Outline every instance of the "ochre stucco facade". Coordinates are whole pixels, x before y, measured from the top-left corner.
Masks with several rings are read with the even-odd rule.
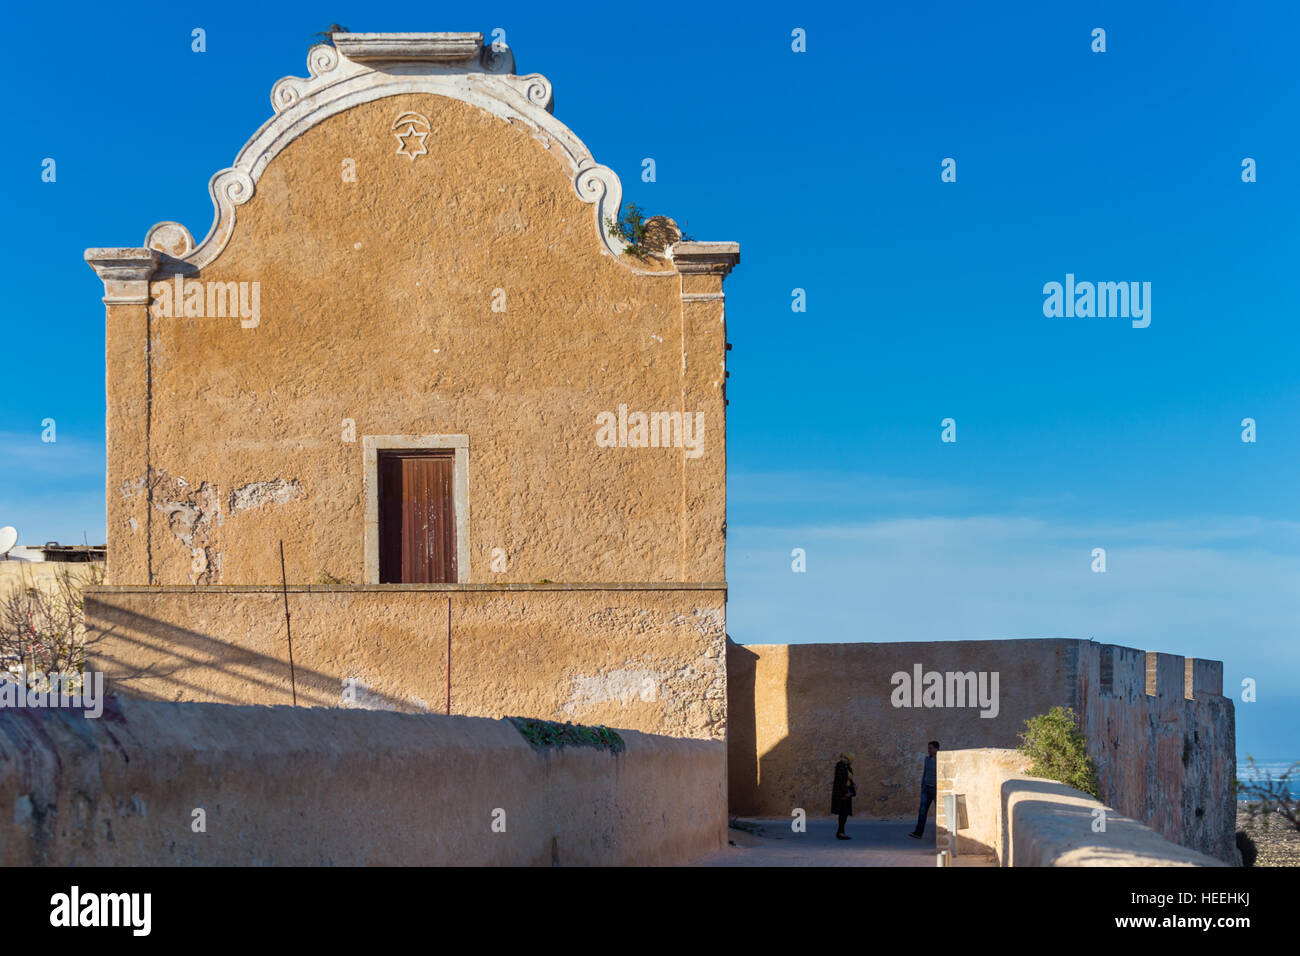
[[[471,613],[505,615],[474,623],[483,642],[516,630],[514,616],[540,614],[532,639],[556,683],[467,712],[519,712],[535,701],[568,702],[570,677],[624,670],[642,654],[683,667],[714,661],[701,686],[713,689],[717,714],[639,716],[618,725],[684,735],[721,736],[725,721],[725,326],[722,282],[739,257],[735,243],[671,242],[663,249],[628,255],[607,221],[618,216],[622,186],[550,112],[551,86],[542,76],[515,76],[512,55],[487,48],[476,34],[335,35],[337,45],[312,48],[308,78],[280,80],[271,94],[276,113],[211,185],[217,220],[203,243],[175,222],[155,225],[142,248],[91,249],[86,257],[106,282],[108,585],[132,588],[89,598],[102,660],[132,668],[146,652],[112,625],[130,613],[135,635],[195,627],[237,656],[283,630],[283,616],[262,614],[260,598],[206,587],[277,585],[283,576],[299,595],[322,583],[359,589],[346,599],[338,589],[315,619],[327,642],[367,650],[359,656],[316,647],[336,701],[344,680],[359,677],[417,698],[442,667],[447,591]],[[399,447],[438,447],[456,455],[457,578],[421,592],[378,583],[375,455]],[[257,702],[262,691],[235,673],[192,685],[181,697]],[[428,634],[438,653],[410,656],[379,641],[378,618],[409,634]],[[527,588],[542,581],[542,598],[505,590],[495,605],[462,586]],[[480,688],[500,688],[512,665],[506,654],[494,674],[483,655]],[[684,621],[708,620],[683,645],[664,602]],[[150,587],[198,587],[188,602]],[[563,595],[564,585],[606,585]]]

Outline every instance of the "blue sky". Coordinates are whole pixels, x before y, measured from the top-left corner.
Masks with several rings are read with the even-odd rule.
[[[14,49],[2,97],[10,133],[0,163],[11,188],[1,289],[9,312],[0,343],[10,384],[0,395],[0,524],[18,524],[25,540],[103,541],[103,318],[100,284],[81,258],[86,246],[137,245],[153,222],[173,218],[203,236],[213,216],[205,185],[270,114],[269,89],[278,77],[302,74],[310,35],[336,21],[356,30],[505,30],[522,72],[542,71],[555,83],[557,115],[624,179],[626,199],[688,223],[696,238],[739,240],[743,263],[729,279],[729,631],[740,643],[1068,636],[1224,660],[1227,692],[1255,678],[1259,702],[1237,704],[1239,751],[1263,757],[1300,757],[1300,514],[1295,481],[1300,434],[1297,232],[1300,216],[1295,4],[1285,2],[1045,3],[818,6],[811,4],[548,6],[504,2],[448,16],[425,4],[372,2],[175,8],[121,4],[110,18],[88,3],[24,6],[9,13],[8,27],[36,37]],[[1151,323],[1044,317],[1042,286],[1069,273],[1082,280],[1151,282]],[[1091,573],[1092,548],[1107,548],[1107,573]],[[941,419],[957,420],[957,443],[940,442]],[[207,30],[207,53],[190,52],[192,28]],[[642,158],[656,159],[658,182],[640,182]],[[957,182],[940,182],[940,161],[957,159]],[[807,573],[791,572],[792,548],[807,549]],[[1242,418],[1257,420],[1258,442],[1240,441]],[[57,443],[40,443],[42,419],[56,419]],[[1257,160],[1258,182],[1241,182],[1242,158]],[[42,158],[56,158],[57,182],[41,182]],[[793,28],[807,30],[807,53],[791,52]],[[790,311],[793,288],[807,290],[807,312]],[[1107,30],[1105,54],[1090,51],[1093,28]]]

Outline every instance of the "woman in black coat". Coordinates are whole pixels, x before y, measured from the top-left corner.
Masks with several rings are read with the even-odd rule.
[[[852,766],[853,754],[845,752],[840,754],[840,759],[835,766],[831,800],[831,813],[838,816],[838,827],[836,835],[838,839],[851,839],[844,831],[846,820],[852,813],[852,800],[856,795],[856,788],[853,778]]]

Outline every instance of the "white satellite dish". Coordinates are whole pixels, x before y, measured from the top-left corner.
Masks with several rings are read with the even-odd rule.
[[[0,527],[0,555],[6,555],[14,547],[18,540],[18,532],[14,527],[10,526]]]

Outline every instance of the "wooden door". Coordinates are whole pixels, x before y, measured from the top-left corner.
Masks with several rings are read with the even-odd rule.
[[[381,583],[453,583],[457,581],[457,549],[454,504],[454,449],[433,451],[380,451],[378,458],[379,484],[379,546]]]

